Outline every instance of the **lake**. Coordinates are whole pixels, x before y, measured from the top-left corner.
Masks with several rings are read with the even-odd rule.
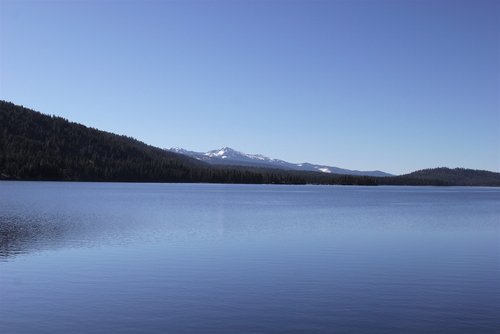
[[[0,333],[144,333],[500,333],[500,189],[451,187],[373,187],[98,183],[34,182],[0,182]]]

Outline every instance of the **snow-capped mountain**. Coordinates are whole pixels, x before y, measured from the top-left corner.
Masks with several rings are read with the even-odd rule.
[[[228,147],[223,148],[206,152],[199,152],[191,151],[180,148],[172,148],[168,151],[186,155],[205,162],[216,165],[222,165],[245,166],[258,167],[275,168],[289,170],[294,170],[313,171],[327,173],[355,175],[378,176],[391,176],[391,174],[376,170],[377,171],[362,171],[345,169],[337,167],[313,164],[309,163],[292,163],[277,159],[270,158],[259,154],[248,154],[240,152]]]

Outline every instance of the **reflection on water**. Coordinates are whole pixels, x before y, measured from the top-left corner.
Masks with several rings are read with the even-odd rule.
[[[500,198],[500,190],[484,188],[277,186],[263,185],[198,185],[20,182],[0,182],[0,333],[131,332],[219,333],[223,332],[256,333],[308,332],[323,333],[387,332],[495,332],[500,326]]]
[[[35,219],[31,217],[26,217],[12,216],[10,217],[0,216],[0,256],[3,257],[13,256],[22,253],[27,249],[39,249],[36,245],[40,240],[46,241],[51,239],[53,243],[57,243],[57,239],[62,237],[61,235],[67,229],[68,225],[64,224],[62,225],[58,224],[48,223],[49,219]]]

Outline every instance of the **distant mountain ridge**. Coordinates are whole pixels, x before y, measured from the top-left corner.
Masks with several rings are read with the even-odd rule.
[[[384,177],[394,175],[381,171],[366,171],[352,170],[331,166],[321,165],[309,163],[292,163],[278,159],[270,158],[260,154],[247,154],[233,149],[229,147],[222,147],[224,148],[203,152],[190,151],[182,148],[170,148],[168,151],[189,156],[198,160],[214,165],[225,165],[236,166],[257,167],[274,168],[286,170],[322,172],[322,173],[348,175]]]

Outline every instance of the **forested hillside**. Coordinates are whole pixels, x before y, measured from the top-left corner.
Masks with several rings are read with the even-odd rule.
[[[60,117],[46,115],[0,100],[0,172],[3,178],[18,179],[79,180],[128,181],[179,181],[188,179],[192,169],[205,165],[188,157],[159,149],[145,144],[132,138],[117,135],[70,122]]]
[[[60,117],[50,116],[4,101],[0,101],[0,179],[21,180],[109,181],[146,182],[206,182],[229,183],[274,183],[301,184],[317,179],[313,174],[290,173],[269,169],[226,167],[212,167],[195,159],[148,145],[135,139],[102,131],[71,122]],[[319,178],[317,183],[329,183],[333,181]]]
[[[148,145],[135,139],[102,131],[71,122],[60,117],[50,116],[4,101],[0,101],[0,179],[15,180],[105,181],[148,182],[187,182],[242,183],[305,184],[372,185],[461,185],[500,186],[500,173],[462,169],[441,168],[424,170],[396,177],[379,177],[327,174],[318,172],[296,171],[288,171],[267,168],[228,166],[212,166],[195,159]]]

